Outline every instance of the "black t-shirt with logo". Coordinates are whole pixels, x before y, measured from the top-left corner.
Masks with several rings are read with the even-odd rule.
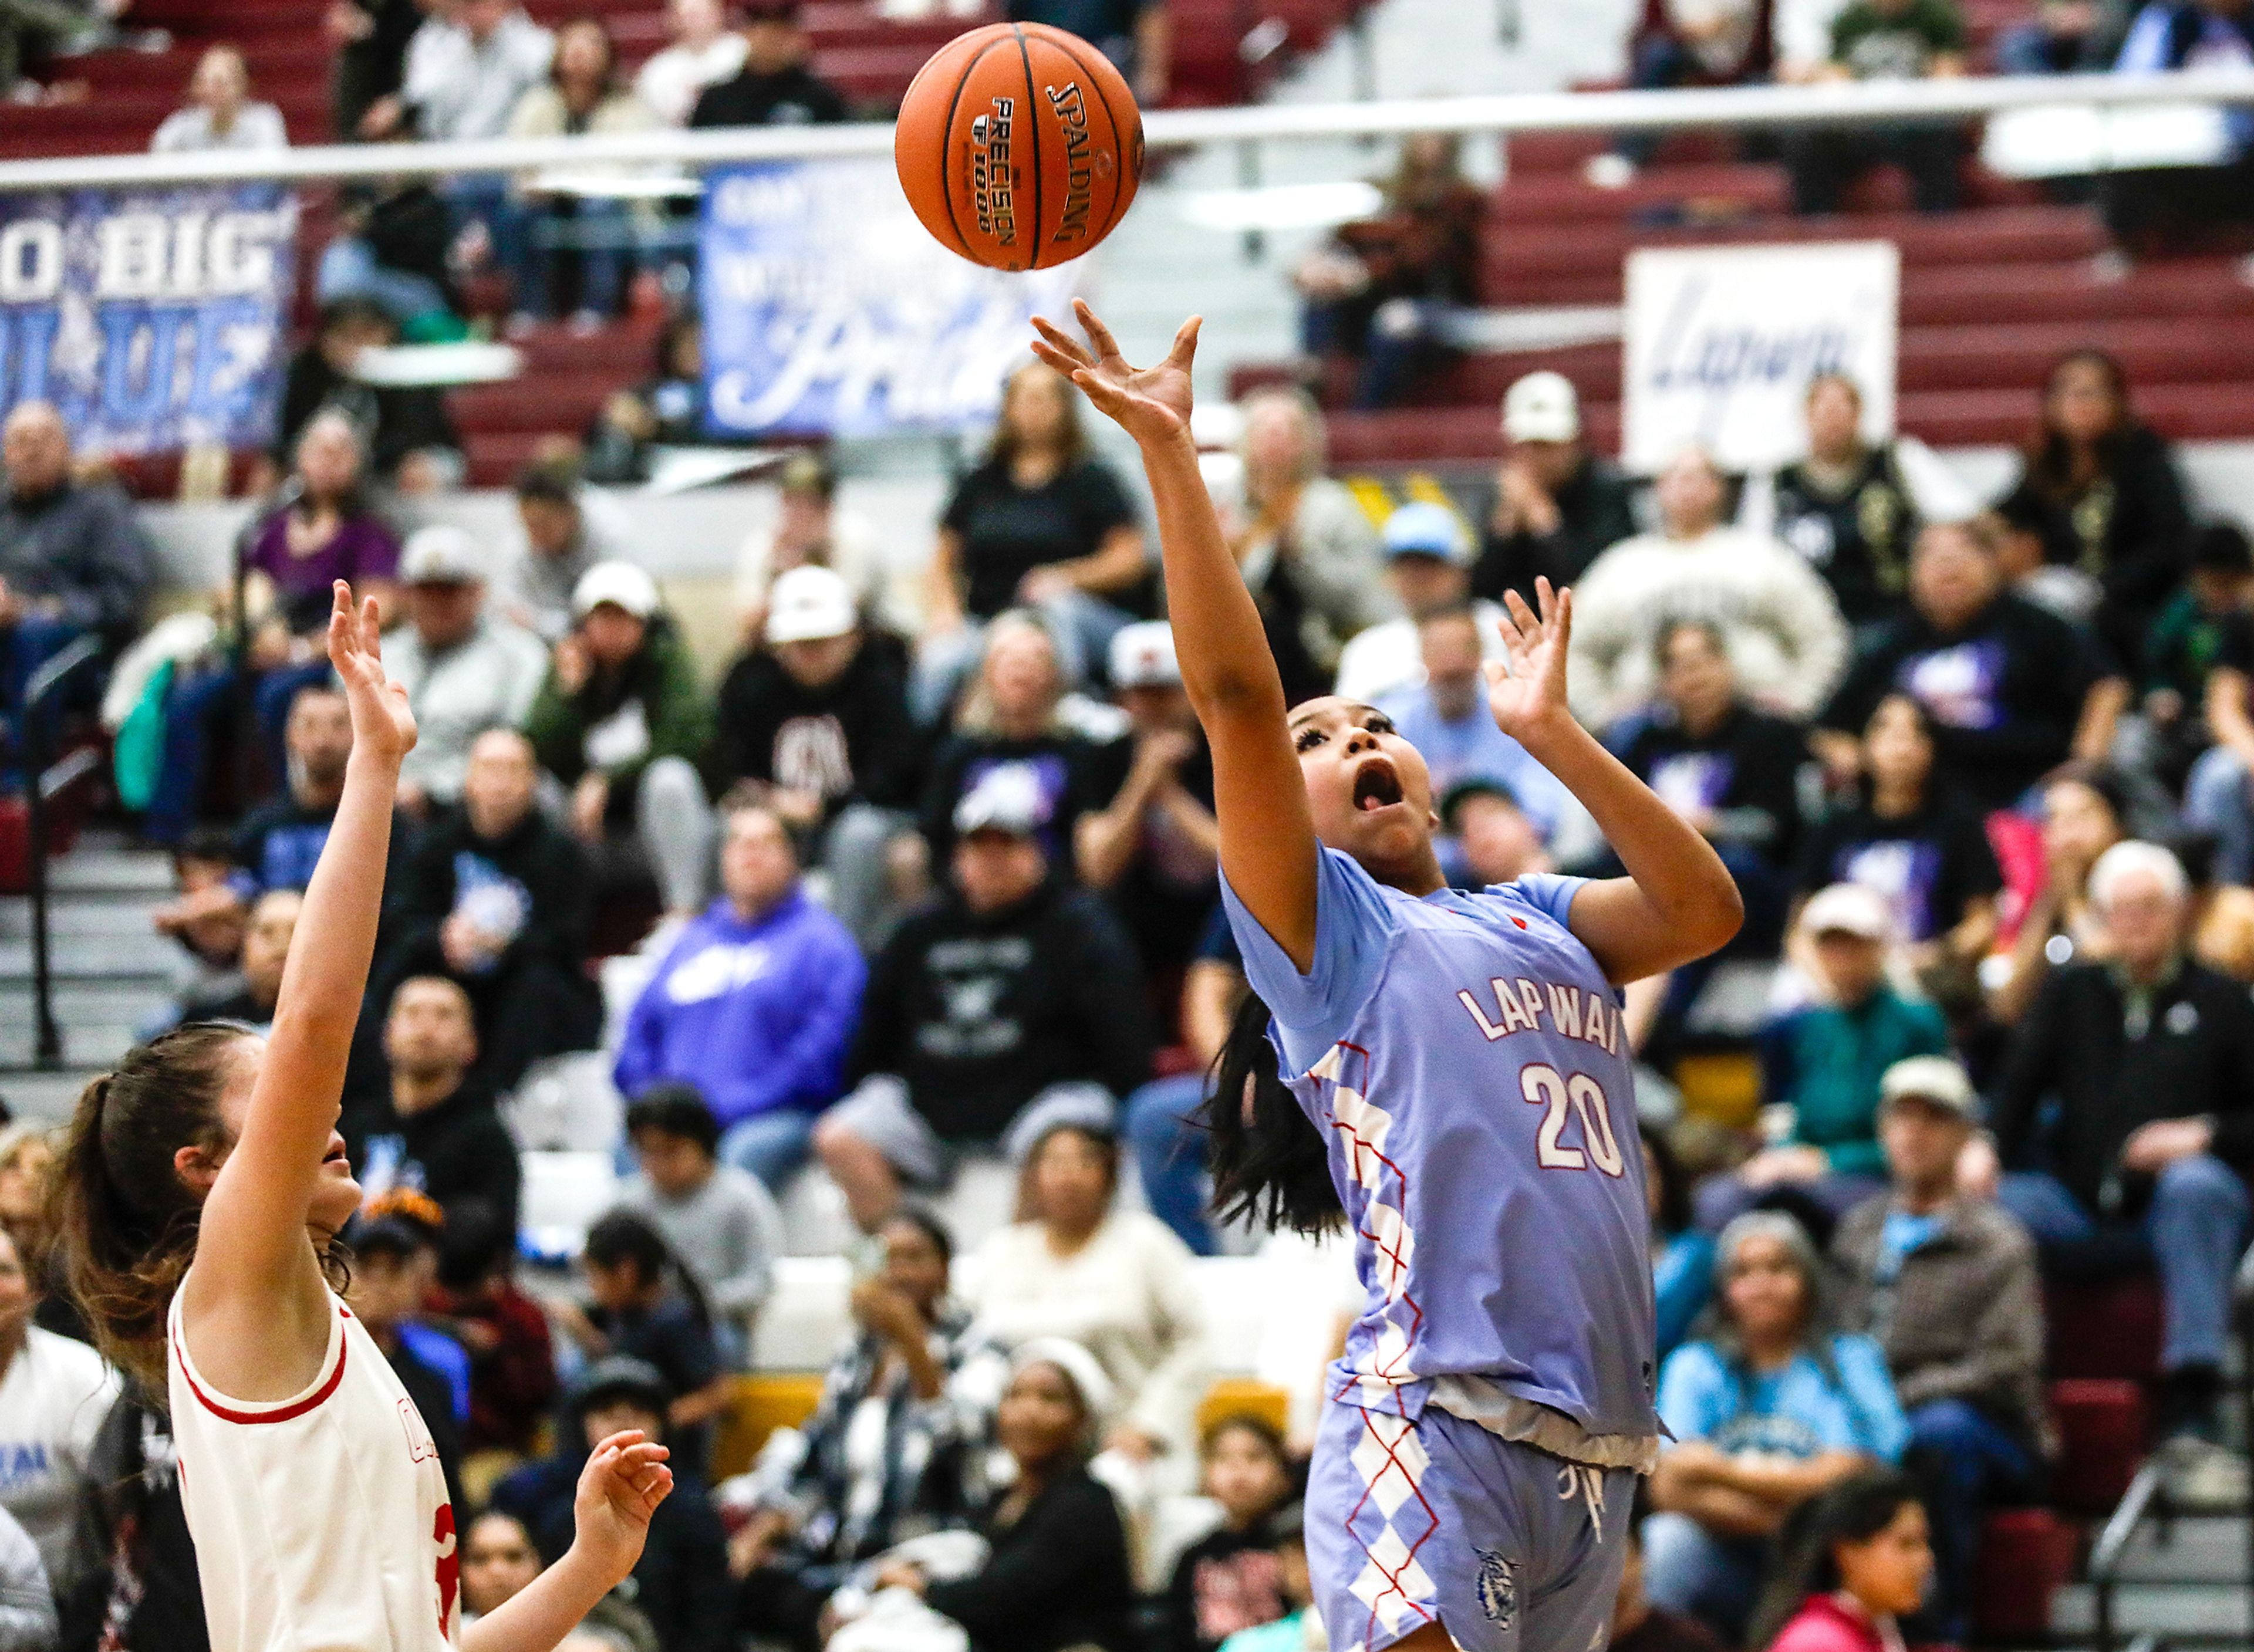
[[[1784,466],[1774,479],[1775,536],[1805,558],[1830,588],[1847,621],[1857,626],[1893,619],[1902,611],[1907,586],[1908,554],[1919,528],[1915,507],[1887,447],[1868,452],[1842,488],[1833,491],[1819,486],[1802,463]]]
[[[1108,466],[1095,459],[1082,459],[1036,488],[1020,487],[1011,477],[1007,465],[996,460],[983,464],[964,479],[942,515],[942,525],[960,536],[966,608],[976,619],[990,619],[1015,605],[1019,582],[1034,569],[1094,555],[1107,533],[1136,522],[1135,511],[1118,480]]]
[[[1908,816],[1883,817],[1865,801],[1831,812],[1808,830],[1800,857],[1796,881],[1801,893],[1810,894],[1834,883],[1853,883],[1872,889],[1888,900],[1900,934],[1909,942],[1928,942],[1960,923],[1969,900],[1998,893],[2004,887],[2001,872],[1979,815],[1956,800],[1940,797]]]
[[[1821,727],[1859,736],[1872,712],[1889,692],[1905,691],[1924,706],[1935,726],[1938,774],[1984,810],[2007,808],[2048,771],[2066,759],[2088,690],[2118,669],[2096,640],[2059,617],[2014,595],[2003,594],[1960,631],[1944,634],[1914,609],[1889,624],[1874,646],[1858,659],[1817,720]]]

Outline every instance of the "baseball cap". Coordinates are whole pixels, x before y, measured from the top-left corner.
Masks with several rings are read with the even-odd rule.
[[[1169,623],[1153,620],[1128,625],[1115,634],[1110,648],[1109,673],[1114,690],[1179,686],[1182,681],[1174,639]]]
[[[645,570],[631,564],[614,560],[597,564],[583,575],[573,592],[571,607],[574,618],[584,618],[598,606],[606,603],[616,606],[639,619],[648,620],[660,605],[654,581]]]
[[[1809,900],[1802,914],[1801,927],[1807,934],[1818,937],[1827,933],[1844,933],[1871,941],[1886,941],[1893,934],[1892,916],[1882,897],[1865,886],[1841,882],[1824,888]]]
[[[586,1368],[570,1391],[571,1409],[583,1413],[606,1400],[620,1397],[634,1398],[662,1418],[673,1396],[665,1377],[653,1364],[633,1356],[614,1354],[600,1359]]]
[[[777,478],[779,488],[785,493],[816,494],[824,499],[833,497],[837,480],[835,472],[827,460],[816,452],[803,452],[793,455],[783,466]]]
[[[858,618],[851,591],[844,579],[833,570],[816,564],[788,569],[776,578],[771,590],[765,635],[771,645],[833,639],[847,634],[858,626]]]
[[[1926,1101],[1969,1119],[1977,1117],[1980,1106],[1963,1066],[1950,1056],[1926,1055],[1899,1060],[1886,1069],[1881,1081],[1881,1106],[1910,1097]]]
[[[1554,371],[1542,371],[1525,375],[1510,385],[1502,401],[1502,419],[1504,434],[1512,442],[1569,442],[1578,438],[1581,429],[1577,392],[1570,381]]]
[[[1387,557],[1417,554],[1436,556],[1454,564],[1467,564],[1473,556],[1469,538],[1456,514],[1444,505],[1420,500],[1397,507],[1388,518],[1383,529],[1383,548]]]
[[[1031,836],[1049,822],[1051,810],[1034,772],[1025,765],[1005,764],[989,771],[978,780],[957,803],[953,822],[956,833],[965,836],[982,831],[994,831],[1018,836]]]
[[[410,536],[402,552],[399,568],[401,582],[409,584],[465,584],[480,583],[485,579],[484,562],[476,543],[466,530],[452,524],[440,523],[424,526]]]

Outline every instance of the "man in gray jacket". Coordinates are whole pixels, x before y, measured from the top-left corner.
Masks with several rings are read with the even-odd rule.
[[[1834,1236],[1833,1253],[1845,1284],[1846,1323],[1872,1334],[1884,1348],[1912,1433],[1905,1461],[1925,1490],[1936,1557],[1936,1631],[1941,1641],[1963,1640],[1970,1573],[1984,1506],[2032,1493],[2052,1446],[2043,1390],[2044,1325],[2034,1248],[2026,1231],[1995,1203],[1960,1196],[1956,1180],[1957,1159],[1973,1134],[1977,1100],[1963,1068],[1950,1056],[1916,1056],[1896,1062],[1883,1074],[1879,1130],[1892,1186],[1847,1214]]]
[[[400,574],[408,622],[385,640],[385,666],[390,677],[405,687],[418,723],[418,742],[401,767],[399,802],[420,817],[434,804],[451,805],[459,800],[472,744],[488,727],[522,727],[548,669],[548,650],[532,633],[486,612],[485,566],[475,544],[464,529],[436,523],[413,534],[402,554]]]
[[[58,410],[46,402],[26,402],[15,408],[0,428],[0,454],[7,469],[7,493],[0,506],[0,763],[13,766],[18,724],[29,677],[41,662],[84,634],[96,634],[113,651],[136,632],[154,581],[154,551],[128,500],[115,488],[83,486],[72,480],[70,434]]]

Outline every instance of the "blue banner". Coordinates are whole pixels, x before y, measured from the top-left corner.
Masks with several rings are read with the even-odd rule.
[[[984,270],[937,243],[914,217],[889,160],[766,163],[710,173],[702,209],[701,280],[709,432],[723,438],[788,433],[846,437],[963,430],[993,421],[1004,377],[1029,357],[1030,316],[1061,313],[1077,284],[1079,262],[1022,275]]]
[[[23,401],[48,400],[62,410],[80,452],[135,454],[208,443],[248,449],[270,441],[285,365],[286,326],[294,284],[296,200],[273,185],[256,185],[0,196],[0,413]]]

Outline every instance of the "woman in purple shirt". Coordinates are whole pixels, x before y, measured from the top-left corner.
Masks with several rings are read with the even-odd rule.
[[[1617,987],[1711,953],[1735,934],[1743,909],[1732,881],[1711,847],[1572,719],[1564,682],[1572,602],[1539,583],[1540,615],[1514,596],[1504,626],[1509,664],[1489,668],[1494,720],[1588,808],[1628,872],[1602,882],[1542,875],[1470,895],[1447,889],[1432,848],[1437,826],[1425,762],[1372,707],[1326,696],[1289,710],[1262,626],[1205,491],[1188,430],[1194,319],[1156,368],[1134,370],[1083,303],[1089,349],[1043,320],[1035,349],[1138,441],[1154,494],[1181,672],[1212,747],[1225,904],[1298,1110],[1242,1104],[1242,1072],[1222,1074],[1214,1158],[1222,1197],[1302,1222],[1343,1205],[1366,1300],[1329,1382],[1307,1497],[1307,1541],[1319,1608],[1336,1652],[1586,1652],[1606,1639],[1636,1474],[1657,1457],[1648,1222]]]

